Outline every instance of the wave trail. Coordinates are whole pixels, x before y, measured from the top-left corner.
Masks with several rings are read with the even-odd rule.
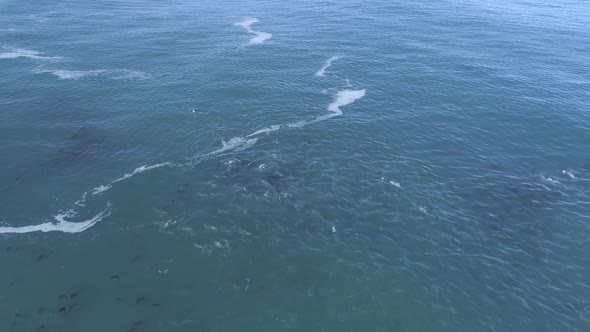
[[[328,59],[322,68],[315,73],[316,76],[325,76],[325,71],[331,66],[333,62],[341,58],[340,56],[332,56],[332,57]]]
[[[96,77],[101,76],[106,77],[110,79],[134,79],[141,80],[150,79],[151,75],[144,72],[125,69],[100,69],[96,70],[77,71],[63,70],[38,70],[34,73],[41,74],[48,73],[58,77],[59,79],[66,80],[78,80],[87,77]]]
[[[329,111],[335,113],[342,114],[340,107],[348,105],[365,96],[366,90],[362,89],[363,90],[342,90],[337,93],[335,101],[330,104],[328,108]]]
[[[174,166],[175,164],[169,162],[166,162],[153,165],[145,165],[138,167],[132,172],[126,174],[119,178],[112,181],[106,185],[102,185],[93,189],[92,195],[97,195],[109,190],[115,183],[120,182],[132,177],[137,174],[143,173],[143,172],[163,167],[167,166],[170,167]]]
[[[251,28],[251,25],[260,22],[258,19],[249,17],[242,20],[244,21],[234,23],[235,26],[239,26],[245,29],[247,33],[255,35],[248,41],[247,45],[255,45],[262,44],[266,41],[272,38],[272,34],[270,33],[255,30]]]
[[[284,127],[291,128],[301,128],[305,126],[329,119],[343,114],[340,108],[341,107],[348,105],[365,96],[367,90],[364,89],[360,90],[344,90],[340,91],[336,94],[335,99],[328,107],[329,113],[307,121],[299,121],[284,125],[274,125],[257,131],[245,137],[249,137],[264,133],[272,132],[280,129]]]
[[[77,214],[72,210],[53,216],[57,223],[48,222],[43,224],[15,227],[0,227],[0,234],[8,234],[12,233],[19,234],[35,232],[48,232],[57,231],[67,233],[77,233],[82,232],[93,226],[104,218],[110,215],[110,204],[105,209],[94,216],[92,218],[82,222],[70,222],[65,219],[74,217]]]
[[[136,168],[131,172],[123,175],[107,184],[96,187],[91,191],[91,196],[99,195],[111,189],[115,183],[124,181],[134,176],[145,172],[164,167],[177,167],[194,166],[198,163],[207,159],[228,151],[240,151],[251,147],[258,142],[258,138],[254,137],[265,133],[270,133],[285,128],[298,128],[325,120],[343,114],[340,108],[344,106],[348,105],[365,96],[366,90],[342,90],[337,93],[333,102],[329,104],[328,109],[329,113],[325,115],[317,117],[311,120],[279,125],[275,125],[255,131],[243,137],[234,137],[227,141],[222,141],[222,146],[214,151],[205,154],[201,154],[194,157],[187,162],[182,164],[176,164],[171,162],[167,162],[151,165],[144,165]],[[65,220],[75,217],[78,214],[72,209],[54,216],[56,223],[51,222],[35,225],[16,227],[0,227],[0,234],[16,233],[45,232],[57,231],[67,233],[77,233],[82,232],[90,228],[103,219],[111,215],[109,203],[106,208],[90,219],[80,222],[73,222]],[[77,201],[74,205],[79,208],[86,208],[87,195],[84,193],[81,199]]]
[[[5,49],[7,49],[7,52],[0,53],[0,59],[7,59],[26,58],[35,59],[50,60],[61,59],[61,57],[53,57],[41,56],[42,53],[35,51],[23,49],[15,49],[3,47]]]

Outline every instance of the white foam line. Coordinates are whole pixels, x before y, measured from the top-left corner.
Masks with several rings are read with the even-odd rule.
[[[23,49],[10,49],[9,47],[8,52],[6,52],[0,53],[0,59],[11,59],[22,58],[39,59],[48,60],[61,59],[61,57],[51,57],[41,56],[42,53],[35,51]]]
[[[85,203],[87,195],[87,192],[85,192],[80,200],[77,201],[73,204],[80,207],[85,207],[86,205]]]
[[[270,127],[258,130],[246,136],[246,137],[250,137],[255,136],[260,134],[273,132],[278,130],[281,129],[282,125],[272,125]]]
[[[573,174],[573,172],[566,170],[562,170],[562,174],[567,175],[569,178],[574,179],[577,177]]]
[[[227,141],[222,141],[222,147],[218,149],[208,153],[200,155],[194,156],[191,160],[193,161],[177,166],[193,166],[203,160],[220,154],[224,152],[231,151],[241,151],[249,148],[256,144],[259,138],[248,138],[249,136],[244,137],[234,137]]]
[[[251,147],[257,142],[258,138],[251,139],[247,139],[243,137],[235,137],[226,142],[222,140],[222,148],[216,150],[211,153],[207,154],[207,156],[211,156],[230,150],[242,151],[243,150]]]
[[[235,26],[239,26],[245,29],[247,33],[255,35],[250,40],[247,45],[255,45],[262,44],[266,41],[272,38],[272,34],[270,33],[254,30],[251,27],[251,25],[260,22],[258,19],[249,17],[242,20],[244,21],[234,23]]]
[[[193,161],[185,164],[176,164],[171,162],[167,162],[151,165],[145,165],[138,167],[134,170],[116,179],[105,185],[102,185],[94,188],[91,193],[93,195],[99,195],[109,190],[117,183],[128,179],[138,174],[164,167],[173,167],[194,166],[195,163],[202,159],[216,155],[230,150],[239,151],[246,149],[254,145],[258,139],[254,138],[250,139],[242,137],[235,137],[227,141],[222,141],[222,147],[209,153],[203,155],[199,155],[193,158]]]
[[[332,64],[335,60],[342,58],[339,56],[332,56],[332,57],[328,59],[322,68],[315,73],[316,76],[325,76],[325,72]]]
[[[0,227],[0,234],[19,234],[35,232],[50,232],[54,231],[66,233],[79,233],[84,231],[95,225],[97,223],[104,218],[110,215],[110,205],[90,219],[82,222],[71,222],[66,220],[65,218],[72,218],[77,214],[72,210],[53,216],[57,223],[48,222],[43,224],[15,227]]]
[[[78,71],[62,70],[36,70],[35,73],[39,74],[48,73],[58,77],[60,79],[66,80],[71,79],[76,80],[88,77],[104,76],[111,79],[150,79],[151,75],[147,73],[139,71],[135,71],[126,69],[99,69],[97,70]]]
[[[557,180],[550,177],[546,177],[542,175],[541,176],[542,180],[547,183],[553,185],[561,185],[561,183]]]
[[[299,121],[284,125],[274,125],[270,127],[259,130],[245,137],[250,137],[263,133],[267,133],[278,130],[284,127],[291,128],[299,128],[335,117],[343,114],[340,108],[341,107],[348,105],[365,96],[367,90],[363,89],[361,90],[344,90],[340,91],[336,94],[335,99],[328,107],[329,114],[320,116],[308,121]]]
[[[346,89],[348,90],[343,90],[338,92],[334,101],[329,105],[328,110],[331,112],[336,113],[339,115],[343,114],[339,107],[348,105],[365,96],[366,92],[366,89],[356,90],[350,90]]]
[[[294,127],[299,128],[322,121],[328,120],[328,119],[342,115],[343,113],[340,108],[340,107],[348,105],[365,96],[366,90],[362,89],[363,90],[345,90],[339,91],[336,95],[335,100],[328,106],[328,110],[330,113],[316,118],[310,121],[303,121],[290,124],[289,127]]]
[[[389,181],[390,184],[396,187],[401,189],[402,188],[401,183],[394,181]]]
[[[58,77],[60,79],[72,79],[76,80],[85,77],[91,77],[98,76],[104,74],[107,70],[98,70],[80,71],[58,70],[36,70],[35,73],[40,74],[48,73]]]
[[[110,182],[110,183],[93,188],[91,195],[99,195],[109,190],[117,183],[128,179],[138,174],[164,167],[175,167],[192,166],[200,160],[231,150],[236,151],[240,151],[248,148],[254,145],[258,139],[254,138],[250,139],[242,137],[234,137],[227,141],[222,141],[222,147],[206,154],[198,155],[192,158],[192,162],[181,164],[176,164],[171,162],[167,162],[151,165],[145,165],[138,167],[134,170]]]
[[[335,99],[328,107],[329,114],[318,117],[310,121],[302,121],[285,125],[274,125],[254,132],[244,137],[235,137],[226,142],[222,140],[222,147],[209,153],[193,158],[193,161],[185,164],[176,164],[169,162],[165,162],[152,165],[146,165],[138,167],[133,171],[122,176],[112,181],[106,185],[102,185],[93,189],[91,193],[93,196],[101,194],[111,189],[113,185],[119,182],[124,181],[138,174],[163,167],[178,167],[194,165],[200,160],[229,151],[240,151],[251,147],[257,142],[258,138],[250,138],[264,133],[268,133],[276,131],[284,127],[300,127],[328,119],[342,114],[340,107],[348,105],[365,96],[365,89],[361,90],[346,90],[340,91],[336,94]],[[67,233],[77,233],[85,231],[97,223],[104,218],[110,216],[110,203],[106,209],[100,212],[92,218],[82,222],[70,222],[65,219],[77,216],[75,210],[69,210],[53,217],[58,223],[51,223],[51,222],[35,225],[16,227],[0,227],[0,234],[15,233],[46,232],[57,231]],[[86,207],[87,193],[84,193],[81,199],[74,204],[79,207]]]
[[[192,163],[193,164],[204,158],[220,154],[227,151],[240,151],[251,147],[257,143],[258,138],[252,138],[252,137],[277,131],[283,128],[300,128],[305,126],[311,124],[326,120],[339,115],[343,114],[340,107],[348,105],[365,96],[366,90],[362,89],[363,90],[344,90],[340,91],[336,94],[335,99],[328,107],[329,114],[320,116],[308,121],[300,121],[288,124],[272,125],[269,127],[258,130],[243,137],[236,137],[232,138],[228,141],[222,141],[222,147],[214,151],[207,154],[194,157]],[[111,187],[101,187],[103,186],[94,189],[101,191],[102,189],[107,190]]]
[[[171,167],[175,165],[175,164],[169,162],[166,162],[153,165],[147,165],[141,166],[137,168],[132,172],[128,173],[106,185],[102,185],[93,189],[92,195],[97,195],[107,191],[112,188],[112,186],[118,182],[120,182],[130,178],[138,174],[151,170],[167,166]]]

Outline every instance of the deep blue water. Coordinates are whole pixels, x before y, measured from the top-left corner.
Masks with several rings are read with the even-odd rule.
[[[581,0],[301,1],[254,0],[248,1],[56,1],[0,0],[0,331],[557,331],[590,331],[590,3]]]

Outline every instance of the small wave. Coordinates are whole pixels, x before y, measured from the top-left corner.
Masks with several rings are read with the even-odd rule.
[[[284,127],[289,128],[302,128],[308,125],[323,121],[342,114],[340,107],[350,104],[365,96],[366,90],[362,89],[363,90],[344,90],[340,91],[336,94],[335,99],[328,107],[329,114],[323,115],[307,121],[303,120],[284,125],[276,125],[263,129],[257,131],[245,137],[249,137],[264,133],[275,131]]]
[[[222,147],[209,153],[202,155],[197,155],[190,164],[193,164],[199,160],[217,155],[229,151],[241,151],[249,148],[257,143],[258,138],[251,138],[251,137],[266,133],[274,132],[284,127],[300,127],[334,117],[342,114],[340,107],[350,104],[359,99],[365,96],[365,89],[361,90],[344,90],[337,93],[334,101],[329,105],[328,109],[331,113],[314,119],[309,121],[301,121],[285,125],[274,125],[256,131],[243,137],[234,137],[226,141],[222,141]],[[164,162],[159,164],[149,165],[145,165],[137,168],[132,172],[126,174],[119,178],[114,180],[107,184],[96,187],[92,190],[92,195],[99,195],[111,189],[114,184],[123,181],[141,173],[163,167],[168,167],[183,166],[183,164],[178,165],[170,162]]]
[[[92,190],[92,195],[97,195],[107,191],[113,186],[109,184],[110,185],[103,185],[96,187]]]
[[[318,76],[325,76],[325,72],[332,64],[335,60],[342,58],[339,56],[331,56],[333,57],[329,58],[321,69],[317,71],[315,75]]]
[[[278,130],[283,126],[281,125],[272,125],[272,126],[258,130],[246,136],[246,137],[250,137],[255,136],[260,134],[273,132]]]
[[[288,128],[301,128],[313,122],[309,121],[297,121],[299,122],[294,122],[287,125]],[[317,121],[317,118],[316,119]]]
[[[39,70],[34,73],[42,74],[45,73],[49,73],[54,75],[61,79],[71,79],[75,80],[80,79],[84,77],[89,77],[101,75],[105,73],[105,70],[100,70],[80,71],[58,70]]]
[[[151,165],[146,165],[138,167],[131,172],[123,175],[107,184],[96,187],[91,191],[91,196],[96,196],[108,191],[117,183],[128,179],[136,175],[152,170],[164,167],[173,167],[194,166],[198,162],[227,151],[240,151],[251,147],[257,143],[258,138],[249,138],[260,134],[273,132],[285,127],[300,127],[334,117],[342,114],[340,107],[350,104],[365,96],[365,89],[361,90],[344,90],[337,93],[334,100],[328,107],[329,114],[321,116],[309,121],[302,121],[286,125],[273,125],[267,128],[261,129],[243,137],[234,137],[227,141],[222,141],[222,147],[209,153],[198,155],[192,158],[192,161],[182,164],[178,164],[167,162]],[[107,208],[88,220],[80,222],[70,222],[65,219],[76,217],[76,212],[72,210],[53,216],[57,223],[50,222],[36,225],[17,227],[0,227],[0,233],[21,233],[58,231],[66,233],[78,233],[84,231],[93,226],[98,222],[111,214],[109,204]],[[75,205],[82,208],[86,206],[87,195],[85,192],[81,199],[76,202]]]
[[[152,78],[152,77],[149,73],[141,72],[143,71],[125,70],[113,70],[110,74],[109,78],[117,80],[118,79],[140,80],[147,80]]]
[[[340,107],[350,104],[361,98],[365,96],[366,90],[362,89],[363,90],[344,90],[337,93],[335,101],[329,105],[328,110],[332,112],[342,114]]]
[[[296,127],[302,127],[311,124],[326,120],[343,114],[339,107],[348,105],[365,96],[366,89],[360,90],[345,90],[339,91],[336,95],[335,101],[330,104],[328,108],[329,114],[324,115],[307,122],[301,122],[290,125]]]
[[[245,29],[247,33],[255,35],[250,40],[247,45],[255,45],[262,44],[266,41],[272,38],[272,34],[270,33],[254,30],[251,27],[251,25],[260,22],[258,19],[249,17],[242,20],[244,21],[234,23],[235,26],[239,26]]]
[[[115,183],[123,181],[143,172],[163,167],[167,166],[170,167],[174,166],[174,164],[169,162],[166,162],[153,165],[146,165],[138,167],[132,172],[128,173],[117,179],[112,181],[106,185],[102,185],[93,189],[92,195],[97,195],[105,192],[112,188]]]
[[[252,139],[248,139],[243,137],[235,137],[226,142],[222,140],[222,148],[214,151],[208,155],[213,155],[221,153],[230,150],[241,151],[248,148],[252,146],[257,143],[257,138]]]
[[[26,58],[35,59],[48,60],[52,60],[61,59],[61,57],[54,57],[42,56],[40,52],[30,50],[22,49],[18,49],[4,48],[7,52],[0,53],[0,59],[7,59]]]
[[[235,22],[234,25],[242,27],[246,29],[250,28],[251,25],[256,23],[260,22],[257,18],[247,17],[242,21],[240,22]]]
[[[402,188],[401,183],[394,181],[389,181],[390,184],[396,187],[401,189]]]
[[[546,183],[553,185],[561,185],[561,183],[557,180],[550,177],[541,176],[543,181]]]
[[[76,80],[88,77],[95,77],[99,76],[106,77],[110,79],[130,79],[143,80],[150,79],[151,75],[145,72],[122,69],[111,70],[103,69],[97,70],[78,71],[62,70],[38,70],[34,73],[41,74],[48,73],[58,77],[60,79],[66,80],[70,79],[72,80]]]
[[[116,179],[105,185],[101,185],[94,188],[91,192],[92,195],[99,195],[110,190],[116,183],[124,181],[134,176],[145,172],[164,167],[180,167],[193,165],[199,160],[219,154],[230,150],[235,151],[240,151],[248,148],[252,146],[257,142],[258,138],[249,139],[242,137],[235,137],[227,141],[222,141],[222,147],[212,152],[194,157],[192,162],[190,162],[183,164],[177,164],[170,162],[165,162],[152,165],[145,165],[138,167],[131,172],[124,175]]]
[[[569,178],[574,179],[577,177],[573,174],[573,172],[566,170],[562,170],[562,174],[567,175]]]
[[[77,201],[73,204],[80,207],[86,207],[86,203],[87,192],[85,192],[80,200]]]
[[[53,223],[49,222],[41,224],[17,227],[0,227],[0,234],[8,234],[12,233],[19,234],[35,232],[50,232],[54,231],[66,233],[77,233],[82,232],[93,226],[104,218],[110,215],[110,205],[90,219],[82,222],[71,222],[66,220],[66,218],[72,218],[76,216],[76,213],[72,210],[67,211],[54,216],[54,218],[57,223]]]

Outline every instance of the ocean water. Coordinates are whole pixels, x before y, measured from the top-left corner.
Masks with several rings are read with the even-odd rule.
[[[590,331],[590,3],[581,0],[301,1],[149,1],[145,0],[69,1],[0,0],[0,331],[454,331]]]

